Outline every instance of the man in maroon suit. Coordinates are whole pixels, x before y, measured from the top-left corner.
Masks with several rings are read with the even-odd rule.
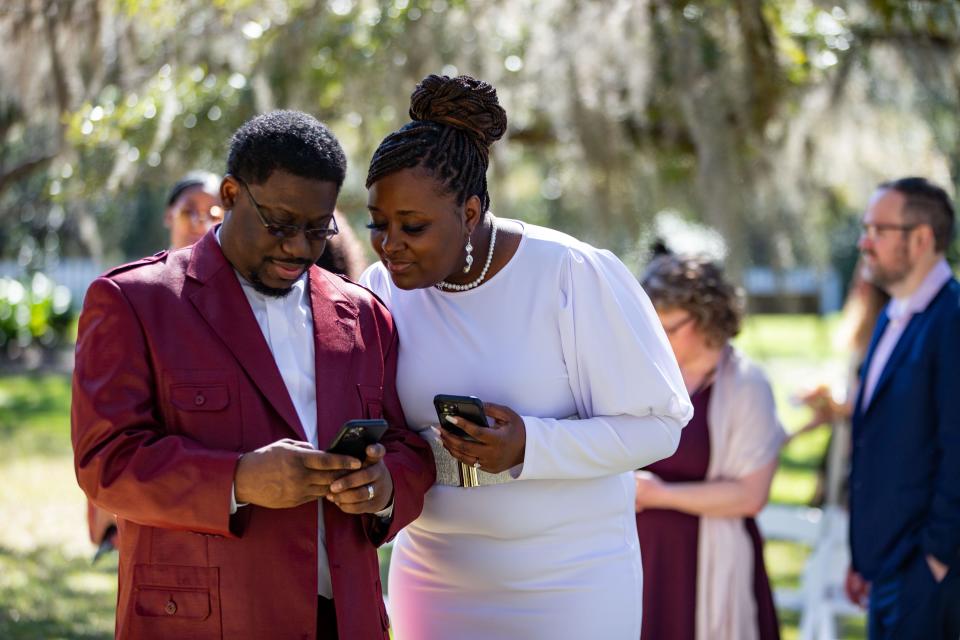
[[[120,267],[95,280],[87,292],[79,324],[73,392],[72,431],[78,482],[93,502],[117,515],[121,534],[117,634],[121,638],[386,638],[388,623],[381,595],[376,548],[419,514],[434,473],[428,446],[406,427],[395,389],[397,338],[389,313],[367,290],[313,266],[336,227],[332,214],[347,165],[341,147],[325,126],[306,114],[280,111],[253,118],[234,134],[220,194],[226,211],[225,220],[194,245]],[[323,452],[345,420],[382,417],[391,425],[381,444],[368,447],[365,461]]]

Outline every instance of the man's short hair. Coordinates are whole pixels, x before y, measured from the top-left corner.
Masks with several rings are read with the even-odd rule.
[[[346,173],[346,157],[340,144],[330,130],[315,118],[303,112],[284,110],[279,110],[257,116],[243,124],[234,134],[231,140],[227,163],[227,172],[250,184],[263,184],[275,170],[280,170],[304,178],[336,183],[338,189],[342,186]]]
[[[932,228],[935,239],[935,250],[939,253],[945,253],[953,239],[955,226],[955,212],[949,197],[945,190],[921,177],[907,177],[882,183],[877,188],[897,191],[905,196],[905,202],[902,209],[904,218],[909,223],[927,224]]]

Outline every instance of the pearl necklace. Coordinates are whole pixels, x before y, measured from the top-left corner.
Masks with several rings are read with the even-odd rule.
[[[495,247],[497,232],[496,222],[494,221],[492,225],[490,244],[488,254],[482,270],[478,277],[474,280],[466,284],[462,285],[441,281],[434,285],[438,290],[459,291],[464,291],[472,289],[480,285],[483,281],[491,265]]]

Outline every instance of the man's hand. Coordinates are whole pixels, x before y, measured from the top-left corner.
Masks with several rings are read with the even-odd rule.
[[[283,439],[243,455],[237,465],[234,478],[236,501],[271,508],[290,508],[327,495],[331,484],[339,478],[361,466],[359,461],[349,456],[333,454],[315,450],[309,443],[287,439]]]
[[[926,561],[935,580],[938,583],[942,582],[948,571],[949,567],[941,562],[935,557],[927,553],[926,557]]]
[[[383,460],[387,450],[380,444],[373,444],[366,448],[367,457],[361,469],[343,476],[333,483],[327,498],[347,514],[375,513],[385,509],[393,501],[393,485],[392,478]]]
[[[845,590],[848,597],[852,602],[866,610],[870,588],[870,583],[850,567],[848,570],[845,582]]]
[[[477,442],[470,442],[440,427],[439,432],[443,446],[459,461],[469,466],[474,466],[488,473],[499,473],[524,462],[526,434],[525,425],[521,416],[508,407],[491,403],[485,403],[484,407],[486,415],[494,420],[494,424],[488,427],[475,424],[461,417],[448,417],[447,420],[473,437]]]

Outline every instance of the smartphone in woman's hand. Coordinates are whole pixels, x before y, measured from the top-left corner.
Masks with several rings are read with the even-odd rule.
[[[482,402],[479,398],[472,396],[438,394],[434,398],[434,403],[440,427],[465,440],[474,441],[476,440],[463,430],[446,420],[446,416],[453,416],[460,417],[482,427],[489,426]]]

